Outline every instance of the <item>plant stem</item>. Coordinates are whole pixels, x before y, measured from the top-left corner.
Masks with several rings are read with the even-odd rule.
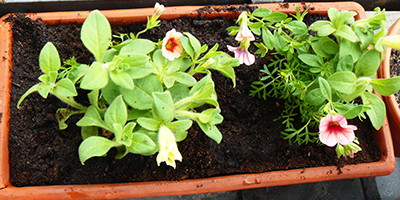
[[[51,93],[61,100],[66,103],[76,108],[86,112],[87,108],[87,107],[84,106],[74,101],[74,100],[67,97],[65,97],[59,96],[53,93]]]

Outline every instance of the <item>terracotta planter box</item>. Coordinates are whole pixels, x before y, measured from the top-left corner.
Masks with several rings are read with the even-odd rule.
[[[399,105],[396,100],[394,94],[389,96],[384,96],[383,99],[386,105],[388,119],[389,121],[391,132],[393,140],[393,144],[396,157],[400,157],[400,112]],[[387,47],[386,50],[385,57],[378,72],[378,77],[381,78],[389,78],[391,77],[390,68],[390,60],[392,52],[392,48]],[[400,29],[400,19],[393,24],[388,33],[388,35],[396,35],[399,33]]]
[[[174,181],[136,182],[131,183],[111,184],[76,185],[43,186],[25,187],[16,187],[10,184],[8,142],[8,135],[9,107],[11,84],[10,80],[12,64],[11,51],[12,37],[9,24],[3,22],[0,26],[0,47],[1,51],[0,68],[0,173],[0,199],[55,199],[78,198],[109,199],[177,195],[216,192],[285,185],[355,178],[388,175],[394,170],[395,162],[390,130],[386,119],[380,130],[374,132],[377,143],[381,150],[381,160],[377,162],[354,165],[347,165],[342,168],[340,174],[337,166],[329,166],[268,172],[253,174],[241,174],[191,180]],[[311,6],[310,14],[319,14],[326,15],[328,8],[332,7],[354,11],[358,13],[356,19],[365,18],[365,11],[358,3],[316,3],[262,4],[258,4],[257,7],[266,7],[274,11],[289,13],[295,13],[297,6],[302,10],[307,6]],[[102,11],[112,24],[122,25],[134,22],[144,22],[153,12],[153,8],[144,9],[109,11]],[[30,15],[33,19],[42,18],[44,22],[49,24],[70,23],[75,22],[82,23],[88,15],[89,11],[81,12],[51,13],[39,13]],[[185,16],[196,16],[198,7],[188,6],[184,7],[168,7],[160,18],[170,20]],[[232,13],[220,12],[219,16],[238,17]],[[214,17],[218,14],[210,14],[209,17]]]

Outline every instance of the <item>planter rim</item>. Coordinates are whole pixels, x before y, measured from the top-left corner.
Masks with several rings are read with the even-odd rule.
[[[0,52],[2,56],[0,60],[0,190],[0,199],[20,198],[39,199],[52,199],[89,198],[98,199],[131,198],[157,196],[180,195],[247,189],[253,188],[276,186],[334,180],[388,175],[394,170],[395,162],[389,126],[386,118],[381,129],[376,132],[376,141],[381,149],[381,160],[377,162],[354,165],[346,165],[340,169],[336,166],[329,166],[266,172],[253,174],[247,174],[231,175],[207,178],[175,181],[133,182],[129,183],[107,184],[79,185],[38,186],[16,187],[10,184],[9,166],[8,137],[9,106],[11,86],[11,81],[1,81],[11,79],[12,50],[10,24],[2,22],[8,15],[1,18],[0,31]],[[302,12],[306,6],[310,6],[310,14],[322,14],[326,15],[328,8],[333,7],[343,10],[349,10],[357,12],[356,20],[365,18],[365,12],[362,6],[353,2],[340,2],[336,3],[310,3],[252,4],[251,6],[265,7],[277,12],[294,13],[298,6]],[[101,11],[109,20],[111,24],[123,25],[128,23],[144,21],[153,13],[153,8],[145,8],[143,9],[132,9],[118,10],[118,14],[113,11]],[[62,15],[58,12],[44,13],[33,13],[28,15],[33,19],[42,18],[44,22],[49,24],[70,23],[75,22],[82,23],[90,11],[72,11]],[[170,20],[185,16],[195,16],[199,14],[194,11],[205,6],[183,6],[179,7],[167,7],[160,19]],[[222,10],[221,15],[229,17],[237,17],[239,13],[231,14]],[[156,187],[155,192],[151,192],[152,187]],[[216,17],[213,13],[208,17]],[[132,19],[139,16],[139,20]]]

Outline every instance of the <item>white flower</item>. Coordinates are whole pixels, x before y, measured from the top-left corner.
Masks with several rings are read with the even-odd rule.
[[[160,4],[157,2],[156,3],[154,7],[154,13],[157,17],[158,16],[157,18],[161,15],[165,9],[164,5]]]
[[[174,134],[173,134],[169,128],[163,125],[161,125],[158,135],[159,151],[159,152],[156,159],[158,166],[159,166],[161,162],[166,162],[166,164],[175,168],[176,168],[175,160],[183,161],[182,160],[182,156],[179,151],[177,145]]]
[[[244,43],[248,40],[250,41],[254,41],[255,39],[254,35],[252,33],[248,27],[247,24],[247,17],[246,12],[242,12],[239,18],[241,22],[239,31],[236,36],[235,39],[237,41]]]
[[[238,58],[240,62],[240,64],[247,64],[245,65],[249,66],[253,64],[254,64],[255,60],[255,56],[249,52],[244,49],[243,49],[239,47],[233,47],[229,45],[227,45],[228,50],[232,52],[234,52],[235,58]]]
[[[172,61],[176,58],[179,58],[183,51],[183,47],[180,38],[180,37],[184,36],[179,32],[176,32],[176,30],[174,28],[166,33],[166,37],[163,39],[162,48],[162,54],[163,56],[171,61]]]

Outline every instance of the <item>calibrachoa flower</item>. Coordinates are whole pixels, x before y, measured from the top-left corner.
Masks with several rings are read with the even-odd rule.
[[[162,54],[163,56],[171,61],[172,61],[176,58],[180,57],[183,51],[183,47],[180,38],[180,37],[184,36],[179,32],[176,32],[176,30],[174,28],[166,33],[166,37],[163,39],[162,50]]]
[[[245,65],[249,66],[253,64],[254,64],[255,60],[255,56],[243,48],[239,47],[233,47],[229,45],[227,45],[228,50],[232,52],[234,52],[235,58],[238,58],[240,62],[240,64],[247,64]]]
[[[255,39],[254,35],[252,33],[248,27],[247,24],[247,17],[246,12],[242,12],[239,18],[241,21],[239,32],[237,34],[235,38],[236,41],[238,41],[242,43],[244,43],[249,40],[250,41],[254,41]]]
[[[355,138],[354,130],[357,130],[357,127],[353,125],[348,125],[345,117],[341,115],[337,115],[329,114],[327,116],[321,119],[319,127],[319,138],[321,142],[330,147],[334,146],[338,143],[343,145],[347,145],[351,143]]]
[[[182,160],[182,156],[179,151],[177,145],[174,134],[173,134],[169,128],[163,125],[161,125],[158,135],[159,151],[159,152],[156,159],[158,166],[159,166],[161,162],[166,162],[166,164],[175,168],[176,167],[175,160],[183,161]]]

